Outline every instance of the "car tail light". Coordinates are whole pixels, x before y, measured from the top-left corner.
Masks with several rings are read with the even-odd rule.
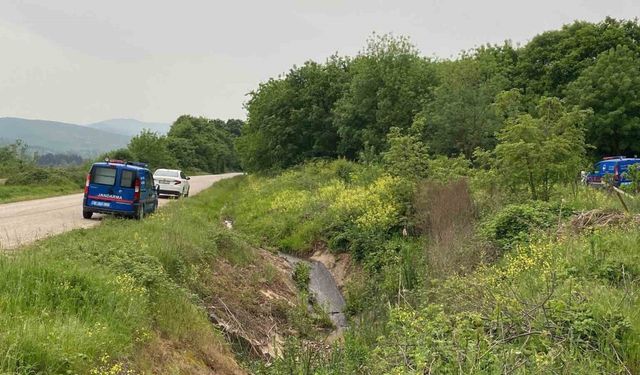
[[[614,170],[614,180],[617,181],[620,179],[619,166],[617,165],[615,165]]]
[[[136,178],[134,185],[134,201],[138,201],[140,198],[140,188],[141,182],[139,178]]]
[[[174,185],[178,185],[182,183],[181,182],[180,180],[175,180],[174,183]]]
[[[86,179],[86,181],[84,189],[84,193],[87,194],[89,190],[90,179],[91,175],[89,174],[87,174]]]

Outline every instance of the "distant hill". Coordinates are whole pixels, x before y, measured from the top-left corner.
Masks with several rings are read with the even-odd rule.
[[[12,143],[19,138],[23,141],[32,149],[42,153],[46,152],[59,153],[74,153],[85,157],[96,156],[102,153],[119,148],[125,147],[132,137],[89,127],[61,122],[5,117],[0,119],[0,138],[2,143]]]
[[[161,134],[165,134],[169,131],[171,124],[143,122],[135,119],[112,119],[85,125],[88,127],[101,130],[132,137],[140,133],[144,128]]]

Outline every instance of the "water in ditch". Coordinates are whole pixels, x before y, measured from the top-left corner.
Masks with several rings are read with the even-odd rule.
[[[344,313],[345,305],[345,301],[330,271],[320,262],[313,260],[305,260],[286,254],[280,253],[280,255],[288,261],[293,266],[300,262],[307,263],[310,267],[310,282],[309,287],[310,291],[314,296],[318,304],[323,307],[330,317],[331,320],[335,326],[337,331],[341,331],[347,327],[347,320]]]

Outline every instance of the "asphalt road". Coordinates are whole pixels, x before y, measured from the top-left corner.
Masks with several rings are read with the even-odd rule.
[[[103,216],[95,213],[92,219],[88,220],[82,218],[82,204],[83,194],[73,194],[64,196],[13,203],[5,204],[0,204],[0,249],[12,249],[32,242],[38,239],[79,228],[89,228],[99,224]],[[194,195],[209,187],[219,180],[236,176],[239,173],[229,173],[225,174],[197,176],[192,176],[190,183],[190,195]],[[172,199],[160,198],[160,207],[169,203]]]

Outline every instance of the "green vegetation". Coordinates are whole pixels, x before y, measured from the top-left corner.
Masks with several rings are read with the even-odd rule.
[[[637,107],[640,28],[639,22],[608,19],[596,24],[580,22],[538,35],[523,47],[488,45],[466,52],[454,61],[423,58],[407,39],[375,35],[355,58],[334,56],[323,63],[309,62],[259,86],[247,104],[248,118],[236,146],[244,168],[263,175],[247,177],[224,212],[254,243],[304,255],[319,247],[350,255],[357,265],[344,290],[351,323],[342,343],[323,351],[292,338],[282,358],[268,367],[257,367],[258,373],[634,373],[640,371],[640,305],[637,270],[638,198],[623,197],[632,213],[622,213],[619,197],[578,185],[578,175],[594,159],[610,153],[634,155],[640,152],[636,141],[639,121]],[[636,191],[636,181],[627,190]]]
[[[493,150],[504,127],[511,123],[527,124],[526,114],[532,115],[531,121],[546,121],[539,106],[544,99],[558,108],[560,101],[570,123],[585,123],[584,131],[586,143],[595,146],[590,153],[593,158],[612,153],[632,155],[640,153],[638,112],[640,51],[640,26],[637,21],[620,21],[608,18],[599,23],[576,22],[559,30],[544,32],[520,48],[508,44],[483,46],[464,53],[457,60],[436,60],[423,57],[406,38],[374,35],[356,57],[333,56],[323,63],[311,62],[293,68],[283,77],[262,83],[252,94],[247,104],[248,118],[237,144],[243,167],[250,172],[280,170],[314,158],[337,158],[371,161],[390,147],[387,137],[391,128],[399,128],[401,133],[416,136],[436,155],[471,157],[476,149]],[[514,91],[521,93],[519,103],[505,112],[501,102],[502,93]],[[573,106],[593,112],[593,116],[584,118]],[[554,127],[570,126],[563,120]],[[505,116],[515,120],[505,122]]]
[[[374,36],[363,51],[353,58],[334,56],[324,63],[309,62],[259,86],[247,102],[248,118],[240,133],[240,122],[180,116],[166,137],[143,131],[127,148],[112,153],[126,159],[153,155],[152,166],[178,166],[188,170],[223,171],[237,167],[235,144],[243,168],[256,174],[224,182],[195,199],[175,204],[144,222],[110,220],[93,231],[75,231],[39,243],[0,262],[4,277],[0,284],[0,350],[8,354],[0,369],[12,372],[98,372],[124,368],[165,373],[173,364],[152,365],[150,350],[162,339],[183,350],[179,355],[225,373],[236,369],[201,306],[207,306],[215,323],[225,314],[248,326],[225,328],[235,350],[255,373],[339,374],[350,373],[563,373],[640,373],[640,199],[578,185],[579,172],[594,158],[610,152],[637,153],[637,72],[640,35],[639,22],[607,19],[597,24],[579,22],[537,36],[524,47],[483,46],[453,61],[425,59],[405,38]],[[320,249],[340,256],[346,263],[344,292],[350,327],[330,348],[319,343],[332,325],[308,293],[310,269],[302,263],[293,268],[291,280],[279,280],[283,265],[265,247],[304,256]],[[283,355],[266,363],[253,357],[256,335],[269,336],[274,326],[287,326]],[[631,169],[630,195],[638,192],[638,169]],[[18,149],[13,150],[16,166],[26,163]],[[222,219],[233,220],[233,231],[219,227]],[[280,285],[279,293],[264,289],[269,285]]]
[[[127,148],[112,151],[103,156],[115,159],[140,161],[148,163],[151,169],[164,168],[178,168],[191,172],[219,173],[238,170],[239,166],[234,145],[234,140],[239,134],[243,121],[230,119],[225,122],[221,120],[210,120],[202,117],[198,118],[184,115],[178,118],[172,125],[167,135],[161,135],[146,129],[131,139]]]
[[[6,203],[29,200],[58,196],[82,192],[82,187],[75,184],[64,184],[62,185],[46,185],[42,186],[26,185],[19,185],[15,186],[9,185],[0,185],[0,203]]]
[[[73,193],[81,191],[86,173],[85,168],[81,167],[51,168],[38,166],[35,159],[28,156],[27,146],[20,142],[10,145],[0,147],[0,160],[4,160],[0,167],[0,178],[4,180],[0,187],[0,203],[26,200]]]
[[[310,280],[310,266],[306,263],[300,262],[295,265],[294,270],[292,276],[295,283],[299,290],[303,291],[308,292]]]
[[[237,182],[230,180],[188,201],[175,203],[141,222],[119,219],[109,219],[96,229],[72,231],[37,243],[9,256],[0,258],[3,277],[0,283],[0,326],[3,333],[0,346],[3,357],[0,366],[1,372],[30,374],[37,373],[122,373],[113,369],[128,369],[133,372],[166,372],[181,361],[217,371],[228,373],[238,370],[221,336],[212,327],[202,306],[219,289],[233,289],[232,284],[213,287],[209,281],[217,270],[213,265],[216,261],[228,262],[239,271],[248,264],[259,272],[266,266],[256,260],[253,250],[239,237],[220,226],[218,214],[225,201],[229,200]],[[185,353],[176,359],[166,355],[162,361],[153,358],[155,346],[174,347]]]
[[[465,180],[443,183],[431,180],[427,169],[425,181],[391,176],[384,168],[341,161],[308,163],[273,177],[246,176],[223,211],[223,216],[234,220],[234,228],[251,235],[254,242],[302,254],[322,242],[334,252],[349,252],[361,269],[352,275],[345,291],[352,326],[345,334],[344,341],[323,352],[292,338],[283,358],[268,367],[254,367],[257,373],[443,373],[548,372],[571,373],[640,371],[640,345],[637,339],[640,332],[640,297],[637,242],[640,238],[637,220],[620,213],[618,199],[606,193],[586,188],[553,190],[552,202],[531,201],[521,194],[519,202],[481,211],[476,209],[485,193],[477,182],[470,189]],[[306,280],[303,270],[296,270],[295,280],[303,286]],[[502,201],[514,198],[508,187],[502,188]],[[402,227],[410,232],[403,237]]]

